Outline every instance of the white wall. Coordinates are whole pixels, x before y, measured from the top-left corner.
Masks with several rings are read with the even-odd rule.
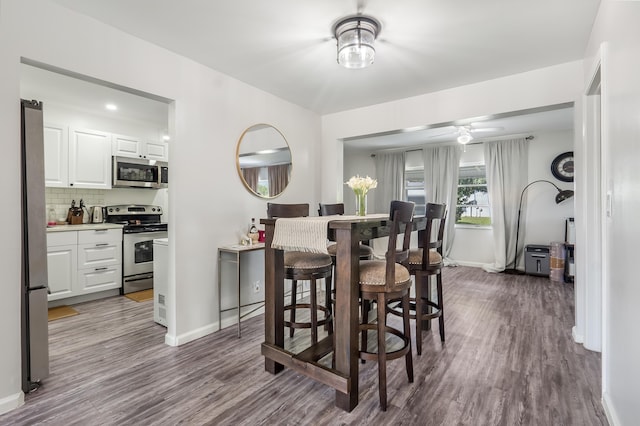
[[[11,205],[20,205],[19,175],[19,64],[22,57],[172,100],[169,113],[171,139],[177,143],[170,145],[171,171],[171,193],[169,199],[169,214],[171,218],[169,257],[170,293],[176,300],[174,319],[169,325],[167,340],[174,344],[180,344],[216,330],[217,313],[216,252],[218,246],[236,242],[252,217],[265,217],[266,201],[250,195],[242,185],[235,168],[235,152],[237,140],[246,128],[257,123],[271,123],[284,134],[291,147],[294,164],[291,183],[277,202],[308,202],[315,206],[319,199],[317,194],[320,122],[317,115],[172,53],[44,0],[3,0],[0,5],[0,65],[3,74],[0,83],[0,125],[3,129],[0,175],[2,179],[2,199]],[[0,326],[0,338],[5,344],[0,356],[0,413],[21,403],[20,377],[19,301],[20,263],[19,250],[21,238],[18,227],[3,227],[0,267],[3,271],[0,304],[3,320]],[[1,208],[0,216],[4,223],[15,223],[15,211]]]
[[[363,150],[345,149],[344,154],[344,183],[352,176],[358,175],[363,176],[369,176],[373,178],[377,178],[375,164],[375,158],[370,155],[373,153]],[[355,214],[355,196],[349,186],[343,185],[345,188],[343,201],[345,206],[345,214]],[[367,213],[386,213],[384,212],[374,212],[375,204],[376,189],[368,191],[367,198]],[[325,201],[332,204],[334,201]],[[335,195],[332,199],[335,200]]]
[[[521,221],[520,238],[524,238],[524,244],[536,244],[547,245],[555,241],[564,242],[565,218],[573,216],[573,198],[558,205],[554,202],[557,191],[549,184],[540,182],[529,187],[526,192]],[[573,132],[569,131],[559,132],[537,133],[529,143],[528,182],[542,179],[550,181],[562,189],[573,189],[573,183],[562,182],[554,178],[550,170],[551,163],[558,154],[573,150]],[[525,266],[521,258],[520,265]]]
[[[605,218],[605,245],[608,249],[604,256],[607,267],[603,281],[603,345],[602,349],[603,375],[602,389],[604,405],[612,425],[636,425],[640,416],[640,340],[637,334],[637,326],[640,301],[640,288],[637,277],[638,236],[640,232],[640,224],[637,213],[640,209],[640,169],[638,165],[640,158],[640,81],[637,71],[640,67],[640,26],[636,25],[640,18],[640,3],[631,1],[615,1],[603,0],[593,31],[585,61],[585,88],[592,78],[593,62],[599,50],[605,51],[602,60],[602,131],[603,159],[602,172],[605,190],[611,195],[611,216]],[[582,146],[583,153],[587,157],[595,154],[586,146]],[[585,205],[584,209],[599,209],[599,205]],[[585,260],[599,262],[598,257]],[[585,163],[591,162],[592,158],[585,158]]]
[[[333,180],[324,178],[319,182],[322,199],[342,199],[343,183],[342,139],[346,138],[451,121],[463,118],[471,118],[575,101],[580,98],[582,87],[582,61],[576,61],[506,77],[381,104],[323,116],[322,121],[322,177],[334,176]]]

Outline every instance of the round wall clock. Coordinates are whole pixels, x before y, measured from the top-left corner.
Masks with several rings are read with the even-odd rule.
[[[567,182],[573,182],[574,178],[574,160],[572,151],[568,151],[558,155],[551,163],[551,171],[554,177],[562,181]]]

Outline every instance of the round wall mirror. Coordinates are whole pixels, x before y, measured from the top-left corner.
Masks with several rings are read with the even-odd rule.
[[[256,124],[245,130],[238,141],[236,153],[236,164],[240,178],[248,190],[255,195],[264,198],[274,198],[281,194],[289,183],[292,165],[290,148],[285,138],[279,130],[269,124]]]

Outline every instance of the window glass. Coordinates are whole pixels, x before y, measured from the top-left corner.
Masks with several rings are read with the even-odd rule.
[[[421,168],[420,170],[409,170],[405,171],[405,200],[415,202],[415,207],[414,216],[424,216],[426,211],[426,203],[424,179],[424,172]]]
[[[456,224],[487,226],[491,225],[491,215],[489,207],[489,202],[486,178],[486,169],[484,164],[466,165],[460,167],[457,196]]]

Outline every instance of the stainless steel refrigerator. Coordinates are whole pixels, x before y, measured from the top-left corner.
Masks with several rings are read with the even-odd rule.
[[[22,250],[21,309],[22,351],[22,388],[25,393],[35,390],[43,379],[49,375],[47,284],[46,219],[44,165],[44,147],[42,102],[21,100],[21,158],[22,204],[21,208]]]

